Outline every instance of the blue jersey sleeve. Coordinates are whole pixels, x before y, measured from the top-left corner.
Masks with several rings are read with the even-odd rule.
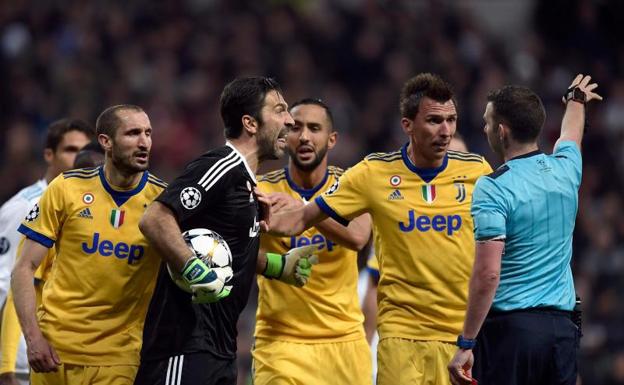
[[[495,183],[494,179],[484,176],[479,179],[476,184],[473,193],[471,212],[474,223],[474,232],[476,240],[486,240],[506,236],[506,225],[507,213],[505,201],[503,194],[499,187]]]
[[[579,149],[576,143],[572,141],[564,141],[559,143],[552,155],[556,162],[560,164],[570,178],[577,190],[580,186],[582,173],[582,157]]]

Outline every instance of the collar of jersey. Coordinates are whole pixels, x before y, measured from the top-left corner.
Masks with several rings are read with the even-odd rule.
[[[105,189],[111,196],[117,205],[118,207],[122,206],[125,202],[138,193],[143,189],[147,182],[149,173],[148,171],[144,171],[140,181],[134,189],[125,191],[119,191],[114,189],[107,181],[104,174],[104,170],[103,166],[99,166],[99,176],[102,184]]]
[[[519,155],[508,160],[507,162],[514,160],[531,157],[533,156],[542,154],[542,151],[538,150],[535,150],[521,155]]]
[[[410,159],[407,153],[407,148],[409,143],[406,143],[401,150],[403,160],[408,169],[415,173],[422,179],[427,183],[431,182],[438,174],[445,170],[448,164],[448,153],[445,154],[442,165],[436,168],[420,168],[414,165]]]
[[[289,174],[289,168],[285,166],[285,173],[286,179],[291,189],[295,191],[306,200],[310,200],[314,194],[320,190],[324,186],[327,181],[329,174],[328,168],[321,182],[317,185],[310,189],[304,189],[297,185],[291,178]]]
[[[247,162],[245,157],[228,141],[226,141],[226,146],[230,147],[242,160],[243,163],[247,171],[253,182],[257,185],[257,180],[256,182],[255,174],[250,168],[250,167]]]

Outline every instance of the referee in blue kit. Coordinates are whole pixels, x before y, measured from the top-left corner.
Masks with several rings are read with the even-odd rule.
[[[564,97],[565,108],[560,137],[551,156],[539,151],[537,141],[545,119],[544,107],[539,97],[529,89],[517,86],[507,86],[489,93],[484,117],[486,134],[490,147],[506,161],[493,173],[480,179],[475,186],[471,210],[475,225],[476,251],[475,262],[469,286],[468,306],[462,334],[457,339],[458,351],[448,366],[452,384],[472,384],[474,378],[481,385],[534,385],[575,384],[577,375],[577,352],[579,340],[579,329],[571,319],[576,299],[570,263],[572,255],[572,239],[578,203],[578,190],[581,182],[582,164],[580,149],[585,120],[585,105],[590,101],[603,99],[594,92],[597,86],[589,76],[577,75]]]

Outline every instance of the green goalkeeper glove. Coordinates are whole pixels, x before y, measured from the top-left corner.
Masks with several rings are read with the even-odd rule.
[[[312,272],[312,266],[319,263],[318,257],[313,253],[318,250],[318,246],[314,245],[309,245],[291,249],[287,253],[283,255],[272,253],[266,253],[267,263],[263,274],[265,277],[277,279],[294,286],[301,287],[305,285],[310,277]]]
[[[187,283],[193,294],[192,299],[192,303],[214,303],[228,296],[233,286],[224,284],[230,280],[233,274],[231,267],[213,268],[208,267],[200,258],[192,257],[186,263],[182,271],[182,276],[185,282]]]

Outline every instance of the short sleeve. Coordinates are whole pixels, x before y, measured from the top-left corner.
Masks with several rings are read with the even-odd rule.
[[[64,179],[62,173],[52,181],[39,200],[28,212],[18,230],[22,234],[50,249],[54,245],[63,224],[66,218],[66,206],[64,190]]]
[[[343,225],[347,225],[349,221],[367,211],[368,205],[367,185],[368,165],[366,159],[348,170],[326,191],[314,200],[322,211]]]
[[[240,158],[230,163],[222,161],[227,158],[202,158],[190,164],[181,175],[176,178],[161,194],[156,200],[171,208],[179,223],[200,215],[216,205],[222,200],[235,168],[241,162]]]
[[[20,199],[12,199],[3,205],[0,209],[0,308],[5,301],[9,285],[10,276],[16,257],[18,244],[22,236],[17,230],[26,214],[30,208],[28,201]]]
[[[482,175],[487,175],[493,172],[493,170],[491,166],[484,157],[483,160],[483,168]]]
[[[566,171],[577,189],[580,187],[582,175],[582,158],[581,153],[575,141],[561,141],[557,146],[552,156]]]
[[[486,176],[479,178],[476,184],[473,193],[471,211],[474,223],[475,240],[485,240],[502,237],[506,237],[506,219],[507,217],[505,201],[501,191],[496,185],[493,179]]]

